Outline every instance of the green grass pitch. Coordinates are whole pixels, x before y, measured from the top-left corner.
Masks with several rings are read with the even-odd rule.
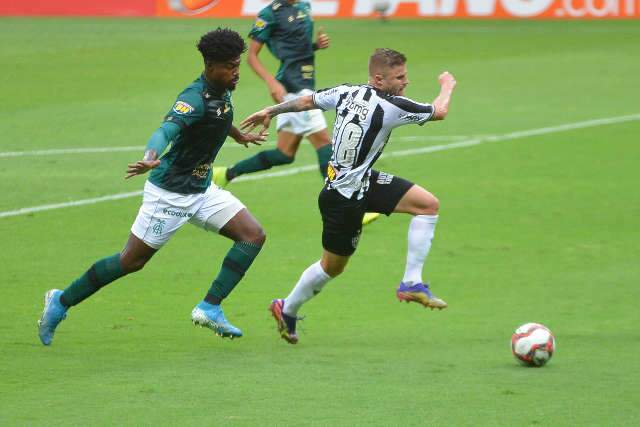
[[[365,80],[367,55],[376,47],[394,47],[409,56],[410,97],[430,102],[437,93],[437,73],[448,69],[459,83],[447,121],[396,130],[387,148],[388,153],[545,128],[552,130],[455,149],[380,159],[376,167],[422,184],[441,199],[441,218],[425,272],[437,291],[451,306],[440,313],[396,302],[394,290],[404,268],[407,216],[384,218],[365,229],[360,247],[344,275],[328,285],[320,296],[306,306],[300,345],[290,346],[280,339],[266,309],[271,298],[285,296],[306,266],[319,258],[321,224],[315,201],[322,182],[316,170],[256,181],[239,182],[229,187],[261,221],[269,237],[264,251],[225,305],[226,315],[246,333],[242,340],[224,341],[190,324],[190,310],[203,297],[230,244],[224,239],[186,225],[143,271],[112,284],[70,312],[51,347],[42,347],[35,332],[45,290],[64,287],[97,259],[121,250],[139,206],[139,197],[0,218],[0,425],[418,425],[423,426],[640,425],[640,334],[638,330],[640,181],[638,174],[640,119],[561,130],[558,125],[640,114],[640,27],[637,22],[602,22],[344,21],[320,19],[334,46],[318,54],[318,87]],[[246,35],[251,21],[98,19],[0,19],[0,153],[77,148],[143,146],[179,92],[201,72],[201,61],[194,44],[200,35],[216,25],[228,25]],[[122,180],[127,162],[138,159],[141,151],[0,157],[0,212],[141,190],[144,179]],[[558,349],[550,363],[542,369],[520,367],[509,352],[510,333],[529,320],[544,323],[556,334]],[[238,120],[270,102],[266,89],[245,64],[234,98]],[[258,150],[229,146],[222,149],[218,164],[229,164]],[[305,143],[291,168],[315,164],[315,152]]]

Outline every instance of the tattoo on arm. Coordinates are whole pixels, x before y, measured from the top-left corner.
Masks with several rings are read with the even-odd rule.
[[[284,102],[271,107],[268,109],[270,117],[273,117],[283,113],[292,112],[296,112],[303,111],[300,104],[300,98],[298,98],[293,100]]]

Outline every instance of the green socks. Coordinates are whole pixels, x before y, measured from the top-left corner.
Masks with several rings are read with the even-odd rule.
[[[224,259],[222,267],[219,273],[208,292],[204,300],[210,304],[219,305],[222,300],[227,297],[241,279],[261,250],[261,246],[247,242],[235,242]]]
[[[332,144],[328,144],[321,147],[317,150],[317,154],[320,172],[325,179],[327,176],[327,170],[328,164],[331,158],[332,152]]]
[[[125,275],[120,262],[120,252],[109,257],[103,258],[92,265],[81,277],[77,279],[68,287],[64,291],[61,297],[62,304],[69,308],[81,302],[99,290],[100,288]]]
[[[255,172],[269,169],[274,166],[293,163],[294,158],[286,155],[278,149],[260,151],[259,153],[240,162],[228,169],[227,173],[227,177],[232,179],[243,174]]]

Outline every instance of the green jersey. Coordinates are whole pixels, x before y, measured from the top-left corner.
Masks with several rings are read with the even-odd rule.
[[[211,165],[229,133],[233,118],[233,110],[230,91],[217,89],[208,84],[204,76],[200,76],[179,95],[173,107],[165,117],[165,122],[175,122],[180,128],[180,133],[172,142],[170,149],[161,157],[161,164],[150,173],[149,181],[157,186],[169,191],[182,194],[204,193],[211,183]]]
[[[276,0],[260,11],[252,29],[249,34],[250,38],[266,44],[270,51],[281,63],[275,78],[281,82],[288,92],[295,93],[303,89],[315,89],[315,76],[313,39],[313,21],[310,14],[311,9],[309,3],[305,1],[298,1],[290,5],[286,0]]]

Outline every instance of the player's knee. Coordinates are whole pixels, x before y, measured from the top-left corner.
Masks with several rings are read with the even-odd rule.
[[[431,212],[428,214],[434,215],[438,214],[440,207],[440,203],[438,198],[432,195],[431,196],[428,206],[428,210]]]
[[[258,225],[248,230],[246,234],[242,240],[260,246],[264,245],[266,238],[266,234],[264,230],[261,226]]]
[[[125,257],[121,257],[121,265],[124,272],[128,274],[139,271],[145,266],[149,259],[141,257],[135,258]]]
[[[321,262],[321,265],[326,274],[330,276],[332,278],[334,278],[341,274],[344,270],[345,269],[345,265],[339,263],[325,262]]]
[[[413,213],[416,215],[437,215],[439,211],[440,207],[440,203],[437,197],[429,193],[427,196],[423,197],[417,205],[415,210]]]

